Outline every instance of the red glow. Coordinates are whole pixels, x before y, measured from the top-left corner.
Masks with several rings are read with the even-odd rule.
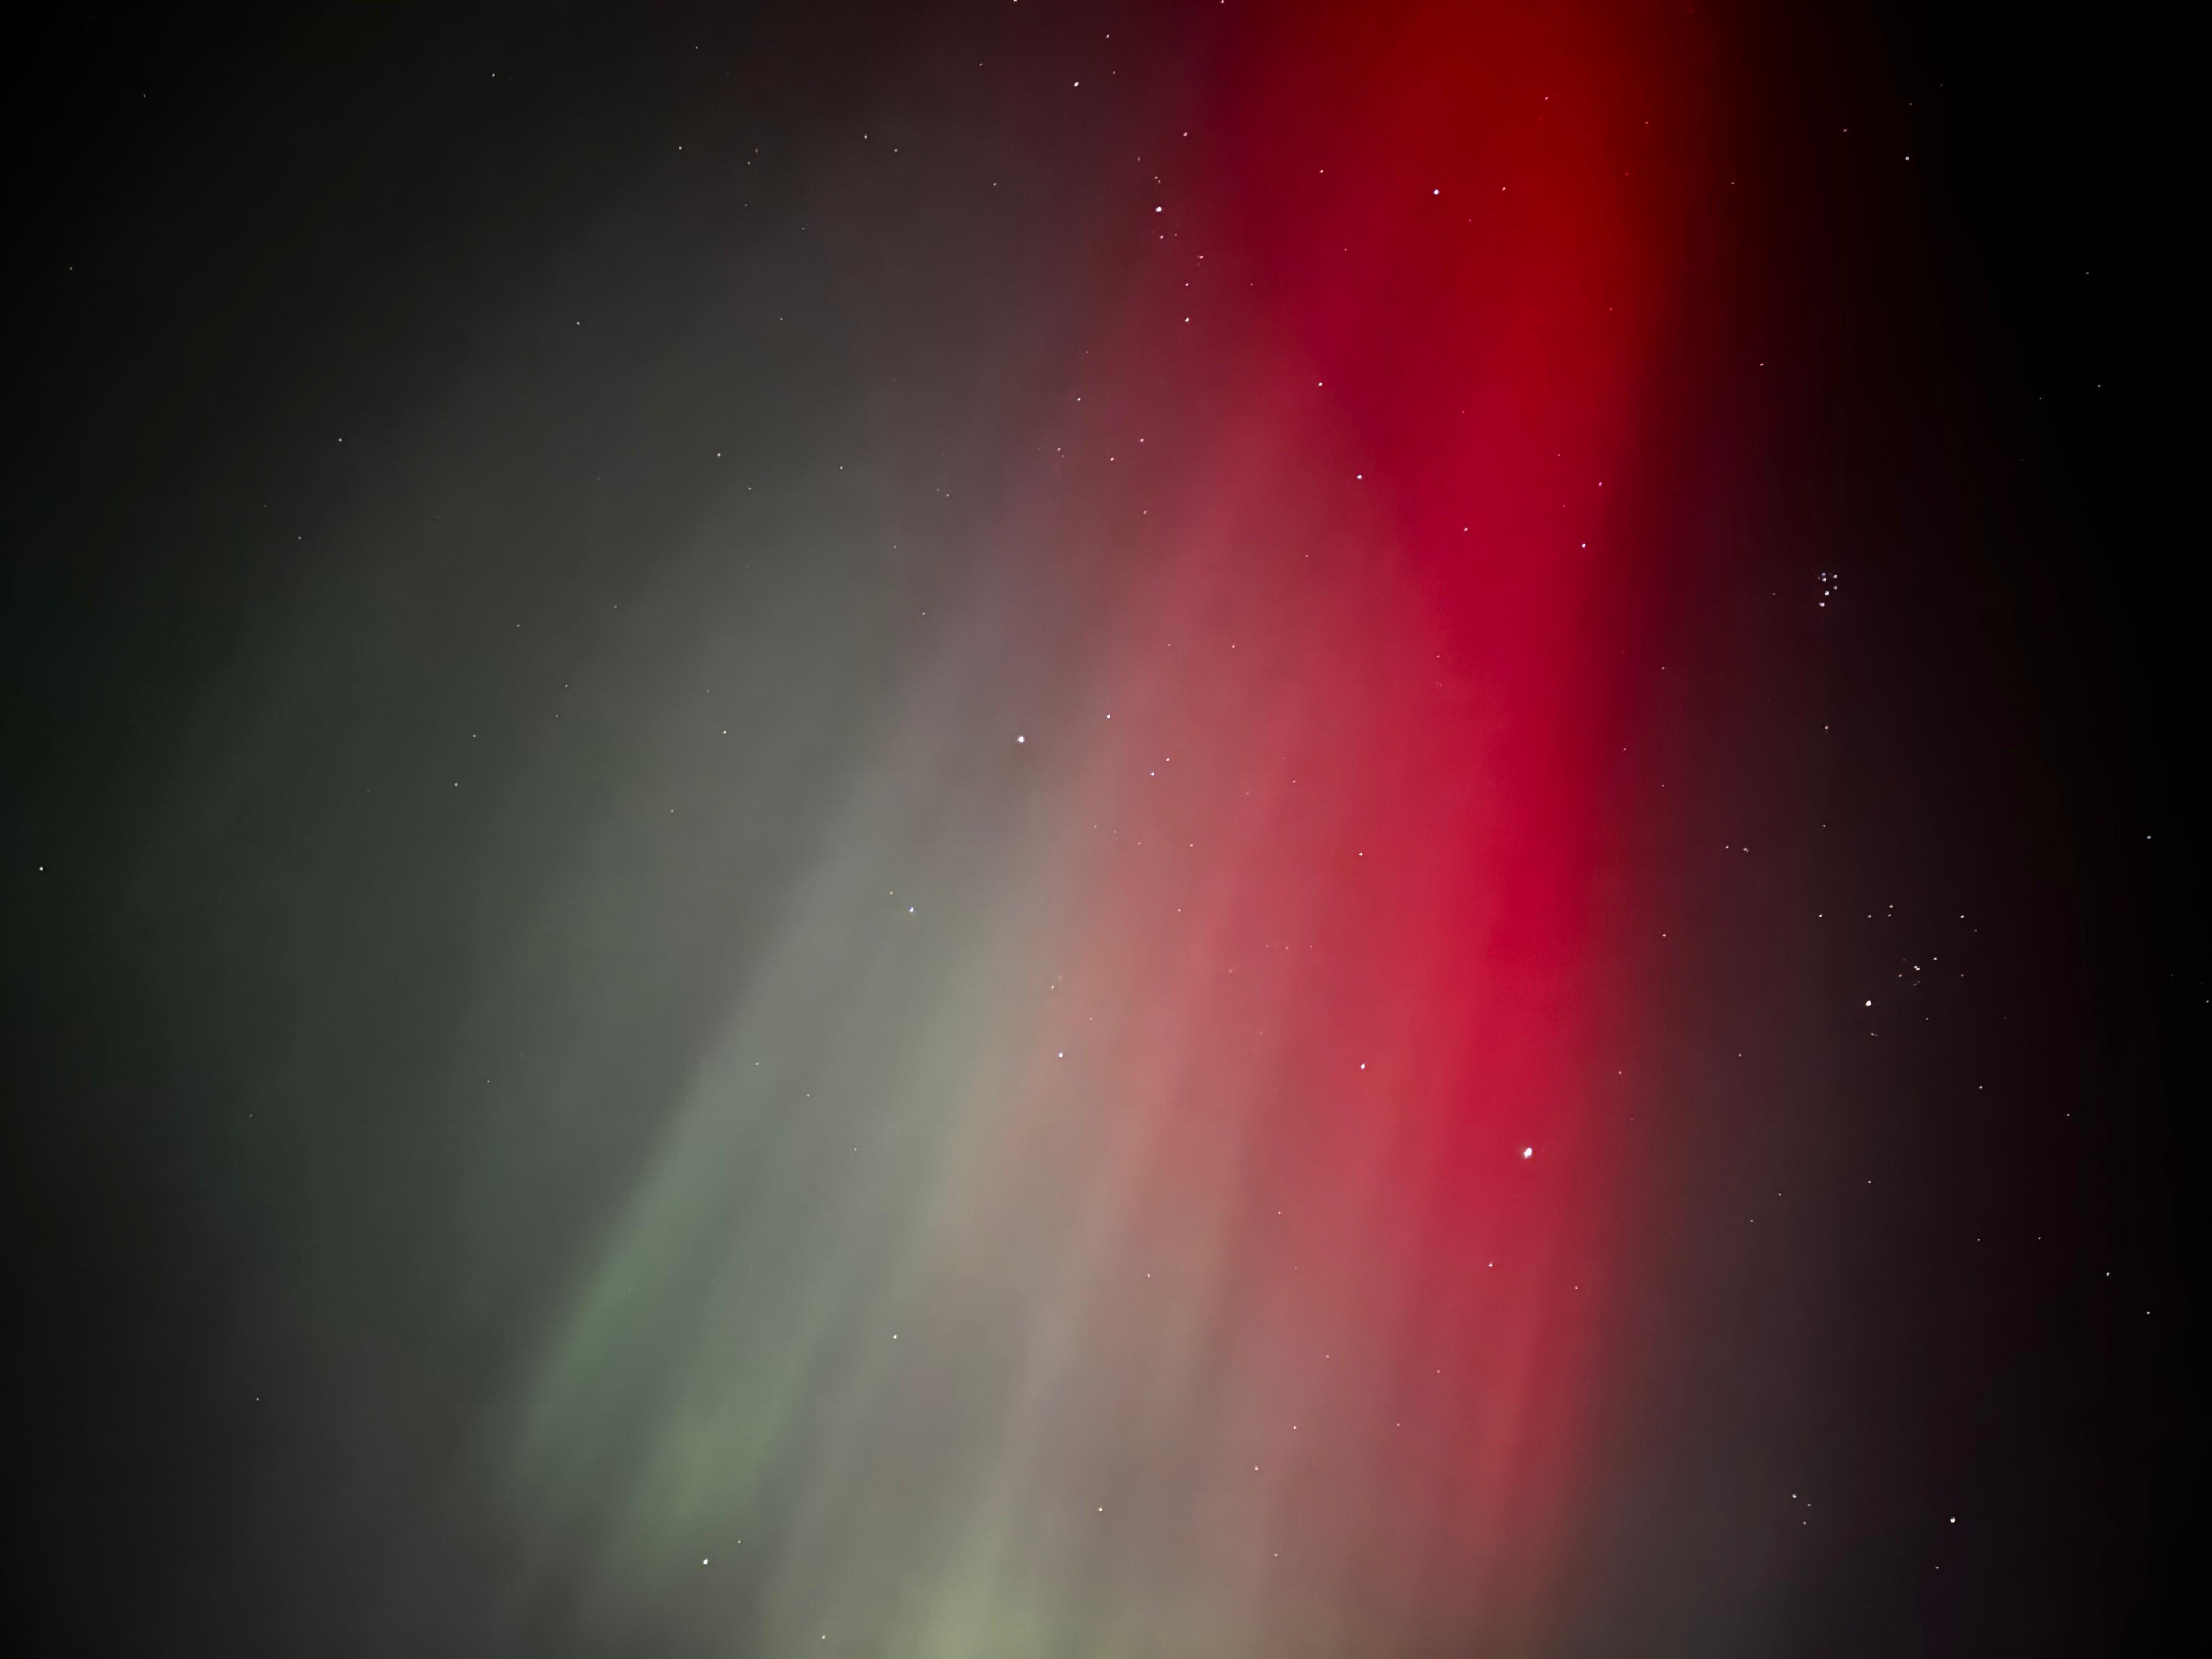
[[[1510,1642],[1549,1619],[1607,1316],[1607,1200],[1619,1179],[1597,1082],[1620,1069],[1634,1019],[1611,999],[1613,934],[1633,899],[1608,874],[1633,827],[1619,821],[1613,758],[1637,734],[1655,570],[1624,506],[1649,378],[1682,269],[1681,205],[1663,183],[1696,125],[1695,80],[1681,43],[1534,9],[1476,19],[1445,8],[1317,12],[1282,25],[1256,59],[1228,64],[1215,124],[1231,137],[1227,166],[1157,216],[1154,283],[1094,356],[1109,366],[1156,362],[1164,318],[1188,314],[1213,384],[1111,368],[1088,391],[1081,437],[1103,446],[1054,530],[1124,619],[1103,671],[1067,717],[1062,780],[1049,1013],[1026,1114],[995,1150],[995,1188],[963,1224],[965,1273],[1021,1274],[980,1260],[1006,1240],[1051,1237],[1072,1267],[1048,1283],[1021,1450],[1032,1478],[1113,1492],[1153,1601],[1244,1594],[1259,1626],[1337,1652],[1346,1642],[1476,1630]],[[1179,457],[1124,526],[1127,467]],[[1149,552],[1115,554],[1109,525]]]

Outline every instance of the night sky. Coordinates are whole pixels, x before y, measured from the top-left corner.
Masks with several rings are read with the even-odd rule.
[[[15,236],[0,695],[9,1631],[31,1654],[882,1656],[886,1659],[2158,1653],[2183,1650],[2197,1457],[2191,1267],[2203,1246],[2203,536],[2197,520],[2198,168],[2180,50],[2117,14],[1722,3],[818,3],[800,7],[373,6],[89,14],[16,31],[4,72]]]

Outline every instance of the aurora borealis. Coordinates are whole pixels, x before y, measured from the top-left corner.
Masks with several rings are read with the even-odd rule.
[[[1989,58],[1974,18],[1666,4],[962,3],[933,7],[379,9],[173,19],[121,52],[57,31],[46,92],[93,136],[25,209],[44,232],[7,613],[11,1206],[22,1346],[13,1389],[25,1650],[970,1656],[2137,1652],[2174,1613],[2196,1054],[2203,1018],[2182,635],[2196,578],[2168,568],[2143,277],[2069,287],[2082,245],[2139,274],[2160,262],[2082,180],[2121,141],[2051,125],[2039,76],[2107,92],[2118,49],[2024,36]]]

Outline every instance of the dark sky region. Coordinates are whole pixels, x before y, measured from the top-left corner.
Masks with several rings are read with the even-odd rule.
[[[2203,1244],[2202,538],[2193,523],[2196,173],[2183,52],[2148,15],[1836,4],[828,3],[185,8],[16,19],[6,70],[14,259],[0,752],[10,1649],[31,1654],[1052,1656],[2087,1655],[2185,1650],[2197,1450],[2190,1269]]]

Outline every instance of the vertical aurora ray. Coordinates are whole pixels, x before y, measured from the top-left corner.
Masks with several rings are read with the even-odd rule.
[[[1614,18],[1439,9],[1297,13],[1214,68],[1190,123],[1212,137],[1199,164],[1169,156],[1128,290],[1080,353],[998,512],[1000,544],[908,683],[702,1066],[596,1253],[526,1397],[512,1486],[562,1560],[581,1533],[593,1573],[564,1590],[586,1627],[634,1632],[666,1617],[702,1569],[744,1587],[688,1613],[741,1650],[932,1655],[1396,1653],[1532,1649],[1556,1620],[1592,1375],[1606,1352],[1608,1198],[1621,1179],[1603,1092],[1635,1036],[1610,944],[1632,906],[1613,757],[1648,716],[1624,688],[1656,573],[1621,512],[1680,262],[1680,204],[1656,183],[1700,115],[1687,49]]]

